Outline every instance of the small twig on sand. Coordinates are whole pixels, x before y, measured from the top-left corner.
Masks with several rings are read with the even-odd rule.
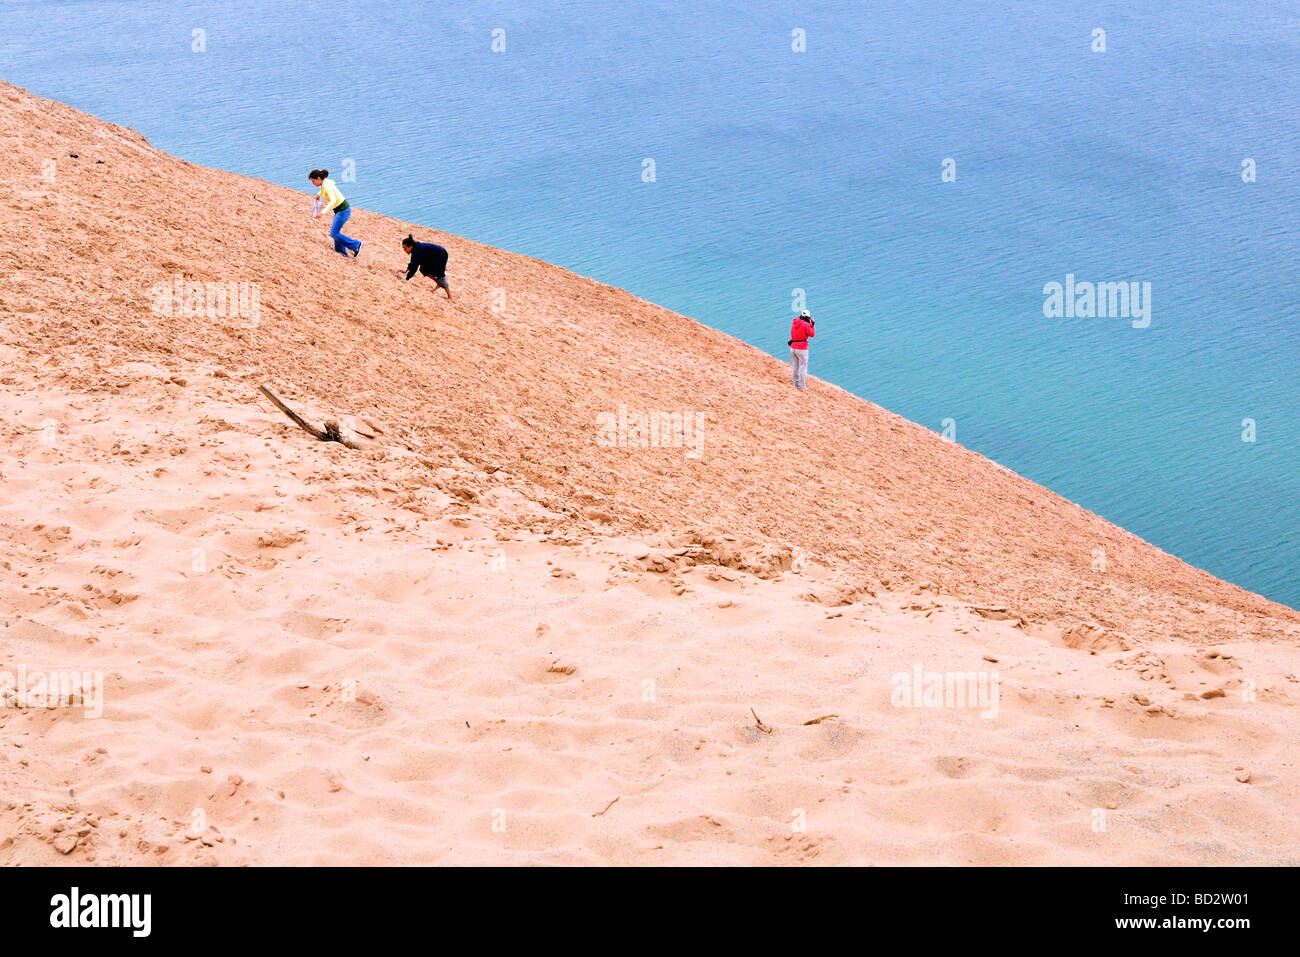
[[[616,803],[619,801],[621,796],[614,798],[604,809],[598,812],[594,812],[591,816],[593,817],[602,816]]]
[[[757,715],[755,710],[751,706],[751,713],[755,719],[757,728],[762,732],[768,734],[773,733],[773,728],[765,724]]]
[[[819,724],[830,719],[835,719],[839,717],[837,714],[826,714],[802,723],[806,726]]]

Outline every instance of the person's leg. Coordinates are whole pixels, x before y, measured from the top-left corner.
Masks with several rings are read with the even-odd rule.
[[[448,301],[451,301],[452,295],[449,284],[444,274],[443,276],[435,277],[436,284],[445,291]]]
[[[793,379],[794,387],[798,389],[806,389],[806,374],[808,359],[808,351],[791,348],[792,357]]]
[[[334,248],[335,252],[339,253],[346,256],[346,251],[343,241],[342,227],[349,217],[350,210],[344,210],[333,214],[330,227],[330,235],[333,240]]]
[[[356,250],[360,248],[360,243],[342,233],[342,228],[350,218],[351,212],[350,208],[340,212],[336,212],[332,220],[330,234],[334,241],[334,250],[346,257],[349,249]]]

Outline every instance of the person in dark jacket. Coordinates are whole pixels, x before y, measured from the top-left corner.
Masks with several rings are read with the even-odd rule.
[[[409,234],[402,242],[402,247],[411,257],[407,268],[403,271],[408,282],[418,271],[424,275],[434,279],[435,283],[445,291],[449,301],[453,298],[445,274],[449,256],[448,250],[440,245],[415,241]]]

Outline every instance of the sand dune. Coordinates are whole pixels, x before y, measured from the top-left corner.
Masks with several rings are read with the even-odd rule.
[[[1300,855],[1295,754],[1300,615],[1197,570],[973,452],[818,380],[810,397],[792,394],[784,365],[722,333],[549,265],[359,210],[348,229],[367,244],[356,262],[335,257],[305,195],[156,152],[135,134],[0,83],[0,140],[13,160],[0,170],[0,198],[15,244],[0,251],[0,409],[8,453],[0,464],[0,676],[67,671],[99,676],[97,696],[0,710],[0,860],[9,863],[684,863],[1295,864]],[[321,408],[371,417],[385,432],[360,452],[311,440],[256,392],[264,381]],[[256,283],[256,314],[164,315],[157,295],[180,274],[185,282]],[[428,282],[401,284],[399,238],[411,230],[449,245],[456,302],[448,306]],[[677,413],[700,427],[686,447],[621,447],[619,425],[641,413]]]

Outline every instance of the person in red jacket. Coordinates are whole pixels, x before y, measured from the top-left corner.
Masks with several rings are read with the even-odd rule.
[[[815,336],[815,322],[808,311],[804,311],[793,320],[790,339],[788,343],[791,349],[794,387],[808,392],[806,381],[808,363],[808,341]]]

